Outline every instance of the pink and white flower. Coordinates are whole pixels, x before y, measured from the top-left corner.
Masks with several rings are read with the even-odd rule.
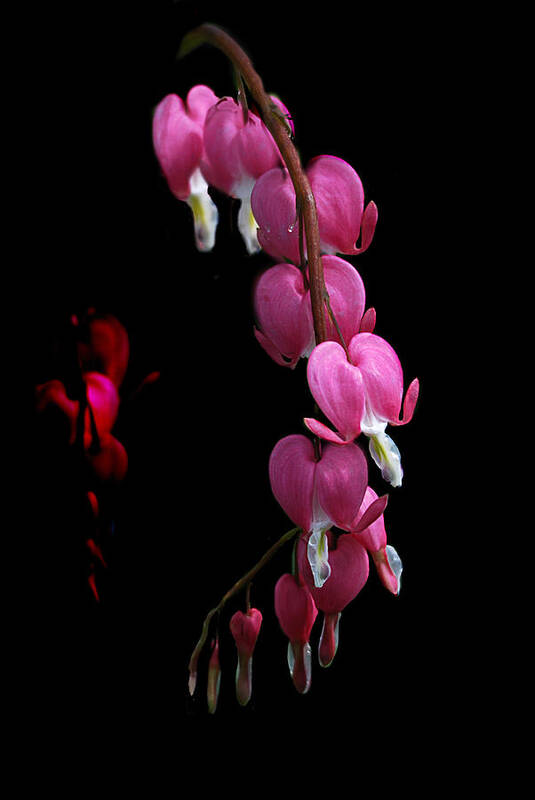
[[[290,519],[307,534],[307,556],[315,584],[320,589],[332,573],[329,561],[328,539],[326,533],[333,525],[348,532],[357,529],[357,518],[367,486],[368,474],[366,457],[360,447],[352,442],[343,447],[328,443],[323,443],[321,457],[317,460],[312,441],[302,434],[294,434],[283,438],[274,447],[269,460],[269,476],[273,494]],[[380,498],[369,510],[366,519],[374,519],[373,512],[382,513],[384,506],[384,498]]]
[[[245,119],[242,106],[231,97],[224,97],[211,108],[206,117],[204,129],[204,142],[205,150],[201,165],[202,174],[207,182],[222,192],[240,201],[238,216],[238,227],[250,255],[260,250],[257,238],[257,225],[251,209],[251,193],[256,180],[267,171],[282,164],[281,157],[277,146],[271,134],[262,120],[253,112],[249,110]],[[285,113],[286,109],[278,99],[271,98]]]
[[[282,630],[289,640],[287,652],[288,664],[293,683],[298,691],[303,694],[309,690],[311,682],[311,651],[309,642],[311,631],[318,613],[312,597],[307,587],[301,579],[285,572],[277,581],[274,592],[274,600],[275,612]]]
[[[322,155],[311,160],[307,166],[306,171],[315,200],[317,210],[321,252],[325,254],[339,254],[356,255],[366,251],[373,238],[378,214],[376,205],[371,201],[365,208],[362,183],[356,171],[345,161],[334,156]],[[287,170],[278,168],[265,172],[256,182],[251,197],[252,211],[259,227],[257,235],[261,247],[278,261],[287,260],[294,264],[299,264],[300,258],[295,188]],[[356,245],[360,236],[360,246]]]
[[[385,432],[387,425],[405,425],[411,420],[419,393],[419,379],[414,379],[408,388],[403,403],[403,415],[400,419],[400,412],[403,395],[403,371],[396,353],[386,341],[375,334],[366,332],[355,335],[348,344],[348,356],[338,342],[323,342],[314,349],[308,361],[307,374],[309,388],[320,409],[335,427],[335,431],[316,419],[306,417],[305,424],[314,434],[328,441],[338,444],[353,442],[362,432],[369,438],[370,453],[385,479],[394,486],[400,486],[403,474],[399,452],[393,441]]]
[[[336,540],[331,530],[327,534],[329,540],[331,575],[329,581],[322,587],[316,587],[307,556],[307,542],[304,536],[299,541],[297,551],[297,559],[300,571],[318,610],[323,613],[323,625],[319,643],[319,660],[321,665],[325,667],[331,663],[336,653],[338,645],[339,624],[342,611],[358,594],[366,583],[369,572],[369,561],[366,549],[355,537],[348,533],[340,534]]]
[[[177,94],[168,94],[157,106],[153,116],[152,133],[154,150],[171,191],[178,199],[187,203],[193,212],[196,247],[201,251],[208,251],[213,248],[218,220],[218,214],[216,206],[208,193],[208,185],[201,172],[200,166],[204,151],[203,128],[208,109],[216,103],[218,98],[208,86],[198,85],[191,88],[186,98],[186,104]]]
[[[364,547],[372,557],[381,581],[386,588],[395,595],[399,594],[401,583],[401,575],[403,567],[400,557],[393,546],[387,543],[387,537],[385,527],[384,517],[382,514],[362,530],[363,518],[366,511],[377,499],[377,495],[374,490],[368,487],[365,493],[364,499],[356,521],[359,525],[360,533],[354,533],[353,537]]]
[[[262,623],[262,614],[257,608],[249,608],[246,612],[238,611],[230,618],[230,630],[235,641],[238,655],[238,661],[235,680],[236,686],[236,696],[240,705],[245,706],[250,700],[252,689],[252,658]]]
[[[315,334],[310,295],[307,278],[298,267],[288,263],[281,263],[267,269],[257,281],[254,290],[254,307],[258,326],[255,330],[255,335],[260,344],[277,363],[294,369],[300,358],[307,358],[315,345]],[[322,256],[325,284],[330,300],[330,305],[344,341],[348,341],[359,331],[365,308],[365,291],[363,282],[355,267],[337,256]],[[340,342],[340,336],[326,309],[325,314],[328,340]]]

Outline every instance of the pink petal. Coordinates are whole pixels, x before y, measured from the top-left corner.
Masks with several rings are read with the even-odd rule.
[[[257,235],[261,247],[269,254],[280,261],[287,260],[298,265],[300,260],[299,245],[299,227],[296,223],[296,197],[292,181],[287,170],[277,167],[266,172],[256,181],[251,196],[252,211],[259,228]]]
[[[190,89],[186,98],[186,105],[189,117],[202,128],[204,124],[208,110],[217,103],[219,99],[212,89],[205,85],[196,85]]]
[[[274,447],[269,460],[269,476],[272,490],[276,499],[291,520],[305,531],[309,530],[312,522],[314,477],[316,465],[313,445],[310,439],[300,434],[294,434],[281,439]]]
[[[368,404],[370,409],[377,418],[389,421],[398,419],[400,410],[403,390],[403,375],[401,365],[395,351],[385,340],[373,333],[360,333],[353,338],[349,345],[349,352],[351,361],[361,372]]]
[[[369,559],[365,549],[351,534],[342,534],[338,537],[335,548],[332,533],[329,537],[329,561],[331,568],[331,575],[321,588],[316,588],[306,553],[306,538],[301,538],[298,543],[297,556],[300,571],[317,608],[325,613],[331,614],[342,611],[357,595],[366,583],[369,573]]]
[[[254,289],[254,309],[261,331],[277,349],[281,355],[294,364],[309,349],[314,336],[314,330],[309,293],[305,291],[302,272],[292,264],[278,264],[265,271],[256,282]]]
[[[359,177],[355,171],[346,161],[333,156],[323,155],[310,160],[306,170],[316,202],[321,243],[328,252],[352,254],[356,252],[355,243],[359,236],[364,205],[364,191]]]
[[[97,372],[84,373],[83,378],[87,387],[87,399],[92,409],[97,429],[99,435],[111,431],[117,417],[119,406],[119,396],[115,384],[106,376]],[[86,430],[90,430],[89,410],[87,410],[85,424]]]
[[[299,356],[287,361],[281,354],[279,350],[269,338],[264,335],[261,331],[254,327],[254,336],[265,351],[278,365],[288,367],[293,370],[299,361]]]
[[[346,345],[359,330],[365,306],[365,289],[361,276],[352,264],[336,256],[330,255],[323,255],[322,260],[325,283],[333,313]],[[340,341],[334,325],[328,317],[328,340]]]
[[[367,486],[368,472],[366,457],[360,447],[352,442],[343,447],[332,444],[327,444],[323,447],[321,458],[316,468],[315,490],[318,501],[322,509],[332,521],[334,525],[344,530],[348,531],[361,506]]]
[[[343,438],[338,434],[319,421],[313,418],[304,418],[304,423],[306,426],[312,433],[320,438],[338,445],[344,445],[352,442],[354,437],[347,439]]]
[[[344,349],[337,342],[323,342],[314,349],[309,358],[307,368],[308,385],[313,396],[321,410],[338,431],[342,440],[351,440],[359,436],[361,422],[365,408],[364,385],[360,371],[348,361]]]
[[[353,524],[353,531],[359,542],[369,551],[373,553],[379,550],[386,545],[387,541],[384,520],[382,514],[370,522],[366,514],[367,510],[373,507],[378,500],[382,500],[371,487],[367,487],[365,494],[364,499],[358,514]]]
[[[204,155],[201,162],[201,172],[208,183],[225,193],[231,195],[233,187],[242,175],[242,170],[238,148],[235,143],[236,136],[243,127],[244,123],[241,107],[231,98],[225,97],[209,109],[206,116],[204,128]]]
[[[408,387],[403,404],[403,415],[401,420],[390,420],[392,425],[406,425],[412,418],[419,394],[419,382],[417,378],[415,378]]]
[[[361,224],[361,230],[360,234],[361,238],[361,245],[359,248],[355,247],[354,254],[358,254],[362,253],[368,248],[372,241],[377,223],[378,215],[378,208],[372,200],[368,205],[364,211]]]
[[[186,200],[190,194],[190,178],[195,169],[199,166],[203,145],[202,131],[196,123],[188,117],[182,99],[174,94],[169,94],[157,106],[153,115],[152,132],[154,150],[171,191],[179,200]]]
[[[388,502],[388,495],[385,494],[372,502],[363,513],[359,515],[350,528],[351,532],[356,534],[362,532],[379,519],[383,513]]]
[[[275,612],[282,630],[291,642],[297,642],[303,644],[308,642],[312,628],[318,612],[310,592],[305,584],[299,583],[293,575],[286,573],[279,578],[275,586],[274,595]]]
[[[369,308],[364,314],[362,318],[359,332],[361,333],[365,332],[372,333],[375,327],[376,323],[376,312],[374,308]]]
[[[239,133],[236,141],[237,153],[241,163],[242,172],[248,176],[256,179],[266,172],[281,163],[280,153],[270,133],[260,118],[250,111],[247,122]]]

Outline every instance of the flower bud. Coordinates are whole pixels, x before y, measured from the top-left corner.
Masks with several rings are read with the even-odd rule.
[[[287,653],[289,670],[296,690],[303,694],[309,690],[311,681],[311,654],[309,642],[310,634],[318,612],[311,594],[305,584],[298,581],[293,575],[286,573],[279,578],[275,587],[275,612],[282,630],[289,640]]]
[[[219,658],[219,643],[217,637],[212,644],[212,651],[209,662],[208,669],[207,692],[207,700],[209,713],[213,714],[216,710],[218,701],[221,676],[221,672]]]
[[[238,661],[236,673],[236,695],[239,703],[243,706],[249,702],[252,690],[252,657],[262,622],[262,614],[258,609],[252,608],[245,613],[238,611],[233,615],[230,621],[230,629],[236,644],[238,656]]]

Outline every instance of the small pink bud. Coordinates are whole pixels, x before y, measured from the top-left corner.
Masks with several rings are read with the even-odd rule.
[[[262,622],[262,614],[258,609],[252,608],[245,613],[238,611],[233,615],[230,621],[230,629],[237,646],[238,660],[236,675],[236,695],[239,703],[243,706],[249,702],[252,690],[252,657]]]
[[[339,635],[339,624],[341,612],[323,613],[323,625],[319,643],[318,654],[319,662],[322,667],[328,667],[332,662],[337,652]]]
[[[311,594],[305,584],[298,581],[293,575],[286,573],[279,578],[275,587],[275,612],[282,630],[289,639],[288,648],[288,665],[294,685],[298,692],[304,694],[309,690],[311,681],[311,663],[309,637],[318,612]]]
[[[210,657],[208,669],[207,692],[207,700],[209,713],[213,714],[216,710],[218,701],[220,685],[221,673],[219,658],[219,643],[217,637],[212,644],[212,652]]]

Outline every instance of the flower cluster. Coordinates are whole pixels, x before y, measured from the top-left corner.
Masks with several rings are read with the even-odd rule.
[[[89,560],[88,569],[88,583],[95,598],[99,600],[96,578],[96,566],[107,567],[101,540],[102,516],[100,495],[107,488],[116,486],[124,480],[128,469],[128,456],[125,447],[113,433],[121,405],[120,390],[128,367],[130,348],[128,333],[123,325],[114,315],[98,313],[91,307],[81,319],[74,315],[71,319],[71,332],[74,342],[74,353],[79,369],[79,379],[76,386],[67,388],[65,381],[54,378],[36,386],[36,409],[46,422],[47,413],[56,412],[64,422],[65,442],[74,457],[80,457],[77,466],[84,490],[86,516],[90,521],[86,543]],[[156,380],[160,373],[150,373],[140,385]]]
[[[191,208],[193,214],[196,247],[201,251],[210,251],[214,246],[219,215],[215,204],[208,191],[209,186],[239,201],[238,226],[249,254],[258,252],[260,247],[257,237],[257,225],[251,209],[251,195],[257,179],[270,169],[283,166],[279,151],[268,130],[256,113],[243,107],[231,97],[218,98],[210,87],[198,84],[188,92],[185,103],[177,94],[169,94],[159,103],[154,112],[152,130],[154,149],[163,173],[173,194]],[[287,110],[279,99],[273,96],[271,100],[282,116],[289,116]]]
[[[287,136],[292,137],[291,116],[275,96],[260,96],[262,118],[246,107],[242,90],[238,102],[229,97],[219,98],[207,86],[194,86],[184,102],[176,95],[167,95],[155,109],[152,138],[159,163],[173,193],[193,209],[197,248],[204,251],[213,248],[218,214],[208,190],[210,186],[240,201],[238,225],[249,255],[261,251],[276,262],[264,270],[253,286],[254,335],[263,350],[277,365],[294,370],[304,361],[309,390],[324,419],[303,417],[304,432],[287,435],[275,444],[269,460],[269,478],[273,495],[296,528],[282,538],[294,540],[293,570],[280,576],[274,588],[274,611],[288,642],[288,663],[293,682],[300,694],[308,691],[311,683],[311,631],[320,611],[324,620],[319,642],[319,661],[324,668],[332,662],[338,646],[340,614],[358,594],[368,579],[370,555],[384,587],[398,595],[402,565],[396,551],[388,542],[383,518],[389,495],[378,496],[369,483],[368,461],[361,439],[368,439],[368,450],[383,479],[395,488],[401,485],[403,474],[400,452],[385,429],[410,422],[420,390],[417,378],[405,390],[402,366],[392,345],[375,333],[376,309],[366,307],[365,285],[358,271],[346,257],[361,256],[373,242],[378,216],[376,203],[366,202],[362,183],[354,167],[339,157],[324,154],[313,158],[302,172],[281,155],[287,146],[265,124],[270,113],[287,121]],[[243,705],[251,696],[251,663],[263,616],[247,604],[247,611],[234,614],[229,626],[237,647],[236,695]],[[215,712],[220,676],[218,634],[213,640],[208,682],[208,707]],[[202,26],[208,39],[235,55],[239,67],[243,62],[236,46],[213,26]],[[303,197],[313,195],[316,237],[305,233]],[[248,584],[267,556],[223,598],[204,623],[206,631],[212,615],[220,611],[226,599]],[[195,689],[199,654],[207,636],[204,632],[190,660],[190,693]],[[318,314],[323,326],[319,335]]]

